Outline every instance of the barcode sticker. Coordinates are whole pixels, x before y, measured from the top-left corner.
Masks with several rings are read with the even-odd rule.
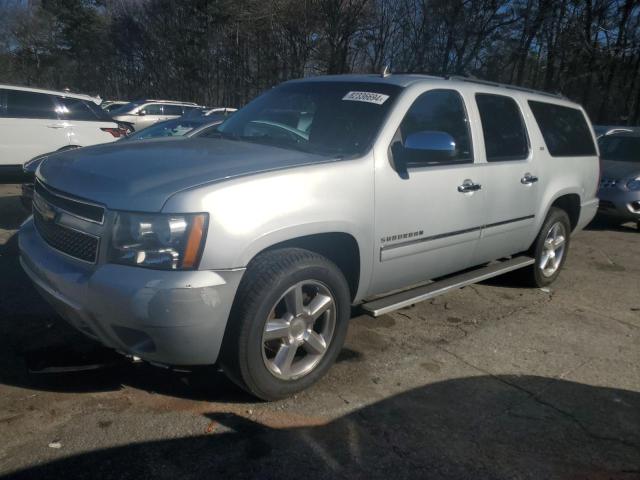
[[[347,101],[356,101],[376,104],[381,106],[390,96],[382,94],[371,92],[350,91],[341,99]]]

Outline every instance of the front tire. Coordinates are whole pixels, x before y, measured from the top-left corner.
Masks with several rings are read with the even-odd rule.
[[[284,398],[307,388],[319,380],[333,364],[343,345],[350,315],[350,291],[346,280],[337,266],[324,257],[304,249],[288,248],[263,253],[250,262],[238,290],[225,335],[221,359],[221,367],[233,381],[248,392],[264,400],[274,400]]]
[[[534,287],[544,287],[553,283],[557,278],[566,260],[570,242],[571,225],[567,213],[561,209],[552,206],[529,253],[535,258],[535,263],[531,266],[524,269],[523,274],[525,282]]]

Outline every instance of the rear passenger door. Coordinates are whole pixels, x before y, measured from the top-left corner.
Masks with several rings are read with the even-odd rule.
[[[485,158],[483,163],[486,199],[483,221],[484,225],[476,254],[475,263],[482,263],[526,250],[530,245],[535,235],[535,214],[537,209],[540,184],[545,179],[539,177],[537,165],[534,159],[521,106],[514,97],[490,93],[475,93],[475,102],[482,132],[483,147],[480,153]]]
[[[69,144],[67,127],[64,121],[59,120],[55,108],[55,104],[51,95],[41,93],[18,90],[0,89],[0,165],[22,165],[28,160],[38,155],[54,151]]]
[[[399,125],[384,158],[376,158],[375,179],[375,233],[376,245],[371,293],[381,293],[438,277],[470,266],[481,230],[485,199],[482,168],[475,163],[472,136],[464,100],[458,90],[443,88],[425,91],[415,98]],[[437,150],[422,151],[412,148],[422,140],[427,143],[441,137],[443,154],[431,154]]]

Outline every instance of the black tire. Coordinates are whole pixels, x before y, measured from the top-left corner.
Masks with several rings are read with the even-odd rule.
[[[294,248],[287,248],[264,252],[251,261],[238,289],[223,341],[220,363],[227,376],[243,389],[263,400],[276,400],[290,396],[309,387],[320,379],[332,365],[343,346],[350,316],[351,297],[348,283],[337,266],[327,259],[310,251]],[[284,380],[275,376],[267,367],[263,358],[263,331],[267,320],[275,304],[292,286],[307,280],[321,283],[328,288],[335,305],[335,325],[331,339],[323,356],[312,370],[299,378]]]
[[[558,277],[566,260],[569,249],[571,227],[570,220],[566,211],[552,206],[549,212],[536,239],[528,253],[535,258],[535,263],[521,271],[521,278],[526,285],[541,288],[552,284]],[[556,223],[561,223],[566,233],[565,237],[564,250],[562,257],[558,266],[554,273],[546,277],[540,265],[545,246],[545,240],[551,229]]]

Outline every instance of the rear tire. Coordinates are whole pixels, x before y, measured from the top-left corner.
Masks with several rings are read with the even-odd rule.
[[[570,241],[571,224],[567,213],[563,210],[552,206],[541,229],[529,252],[535,259],[534,264],[522,270],[522,279],[527,285],[540,288],[552,284],[558,277],[567,257]]]
[[[304,249],[288,248],[264,252],[250,262],[238,290],[225,335],[221,355],[221,365],[226,374],[243,389],[264,400],[274,400],[284,398],[309,387],[320,379],[334,362],[344,343],[350,314],[351,297],[347,281],[337,266],[324,257]]]

